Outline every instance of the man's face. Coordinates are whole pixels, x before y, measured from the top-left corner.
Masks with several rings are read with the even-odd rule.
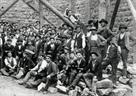
[[[79,26],[77,29],[77,33],[78,33],[82,30],[81,29]]]
[[[51,60],[51,58],[50,57],[46,57],[46,61],[49,63]]]
[[[119,30],[121,31],[119,32],[123,33],[127,30],[123,28]]]
[[[71,10],[68,12],[68,16],[71,16],[72,15],[72,11]]]
[[[18,42],[19,45],[22,45],[22,42]]]
[[[43,59],[43,56],[39,56],[38,59],[41,60]]]
[[[105,27],[106,26],[105,22],[101,22],[100,25],[101,23],[101,27]]]
[[[92,30],[92,33],[93,35],[96,34],[96,30]]]
[[[12,53],[10,51],[8,54],[8,57],[12,57]]]
[[[97,57],[95,54],[92,54],[91,57],[94,61]]]
[[[81,53],[77,53],[77,57],[78,59],[82,58],[82,54]]]
[[[75,57],[74,53],[71,53],[70,56],[71,60],[72,59]]]
[[[11,41],[7,41],[7,44],[10,45],[11,45]]]

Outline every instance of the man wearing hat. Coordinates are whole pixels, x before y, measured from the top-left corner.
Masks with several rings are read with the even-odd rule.
[[[71,71],[74,77],[73,76],[73,80],[70,81],[72,81],[70,85],[70,87],[75,87],[78,83],[82,77],[84,73],[83,70],[85,68],[86,64],[83,56],[81,50],[78,50],[76,56],[77,54],[76,61],[75,59],[73,63],[71,63]],[[74,73],[76,74],[73,74]]]
[[[43,77],[46,76],[46,70],[45,70],[48,65],[44,57],[44,54],[41,54],[38,56],[38,62],[36,66],[30,70],[28,73],[26,74],[25,78],[23,80],[19,82],[20,85],[22,85],[22,84],[30,85],[30,84],[27,83],[31,77],[38,77],[38,78],[41,78]],[[32,84],[31,85],[32,85]]]
[[[102,27],[98,30],[98,34],[104,37],[107,41],[107,46],[103,47],[101,55],[102,54],[104,54],[103,57],[104,58],[106,53],[107,47],[109,43],[112,38],[113,36],[114,38],[114,36],[111,30],[107,27],[108,23],[108,21],[104,19],[100,19],[102,20],[100,21],[99,22],[101,26]]]
[[[85,33],[84,35],[83,30],[79,24],[76,29],[76,33],[74,37],[75,41],[74,39],[74,48],[77,49],[75,48],[80,49],[84,49],[86,45],[85,38]]]
[[[45,83],[45,88],[44,86],[45,91],[47,91],[49,87],[53,84],[56,84],[57,83],[57,79],[58,67],[54,62],[52,62],[51,58],[52,56],[51,55],[47,55],[46,57],[47,65],[46,70],[47,68],[47,73],[46,77],[44,77],[42,78],[42,82]]]
[[[93,27],[89,30],[91,30],[91,34],[88,38],[87,36],[87,48],[85,49],[86,51],[86,61],[88,61],[90,56],[89,55],[91,54],[87,54],[94,51],[99,53],[101,56],[101,46],[105,46],[106,45],[106,41],[101,35],[97,34],[97,29],[94,27]]]
[[[16,70],[17,62],[17,60],[13,57],[11,52],[6,53],[9,55],[4,59],[5,67],[4,68],[6,72],[10,75],[13,74],[15,74]]]
[[[120,56],[118,47],[116,43],[116,38],[115,37],[110,41],[110,45],[109,45],[107,50],[105,59],[102,61],[102,69],[106,69],[106,67],[110,64],[112,67],[112,74],[111,78],[112,82],[116,85],[117,77],[116,78],[117,68],[120,58]]]
[[[94,27],[92,27],[91,30],[91,34],[88,38],[87,36],[88,44],[87,42],[88,46],[90,52],[96,51],[94,52],[98,52],[99,50],[100,44],[101,46],[106,44],[106,42],[105,37],[104,39],[101,35],[97,34],[97,29]],[[99,53],[100,53],[100,52],[99,51]]]
[[[117,43],[121,50],[121,57],[123,62],[124,70],[124,76],[128,75],[127,74],[127,64],[128,54],[131,48],[130,44],[130,40],[134,41],[133,42],[132,46],[133,45],[135,45],[136,43],[136,37],[135,39],[132,35],[131,36],[129,32],[127,32],[127,26],[123,24],[122,23],[119,27],[119,32],[117,36],[116,35],[117,41]]]
[[[84,69],[84,70],[82,71],[87,72],[83,74],[83,77],[87,86],[90,88],[88,89],[92,89],[92,81],[95,75],[96,77],[97,75],[97,79],[100,80],[102,79],[102,75],[101,64],[101,60],[98,53],[96,52],[91,52],[90,60],[89,60],[88,64]]]
[[[108,43],[114,35],[113,34],[111,30],[107,27],[108,23],[108,21],[104,19],[100,19],[102,20],[100,21],[99,22],[101,26],[101,29],[99,29],[98,34],[102,35],[107,41]]]
[[[7,56],[8,58],[8,52],[11,52],[13,57],[14,57],[14,47],[15,46],[11,45],[11,39],[7,39],[7,41],[3,46],[3,61]],[[5,66],[3,62],[1,65],[1,70],[2,74],[7,75],[7,74],[4,69]]]
[[[24,42],[22,40],[18,40],[16,45],[15,48],[15,55],[18,60],[23,57],[23,53],[25,48],[22,43]]]

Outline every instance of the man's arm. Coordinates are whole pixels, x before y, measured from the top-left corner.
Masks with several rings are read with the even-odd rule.
[[[52,77],[56,75],[58,71],[57,66],[54,62],[52,65],[52,73],[48,75],[48,76]]]
[[[38,70],[39,63],[32,69],[31,70],[31,71],[35,71]]]
[[[84,41],[86,41],[84,33],[82,36],[82,48],[84,49],[86,45],[86,42]]]
[[[43,61],[38,71],[38,73],[39,73],[44,70],[47,66],[47,62],[45,61]]]
[[[14,65],[13,69],[14,68],[17,66],[17,62],[15,58],[13,58]]]

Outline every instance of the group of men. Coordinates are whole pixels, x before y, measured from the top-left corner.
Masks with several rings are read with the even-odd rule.
[[[47,24],[43,25],[41,29],[39,26],[39,22],[30,25],[19,27],[16,23],[2,22],[0,24],[0,63],[1,73],[7,76],[11,76],[19,80],[18,83],[28,88],[37,88],[41,83],[45,83],[43,90],[47,91],[50,86],[56,86],[58,80],[61,81],[62,85],[67,87],[69,90],[73,89],[78,85],[79,81],[83,80],[88,88],[91,90],[92,88],[92,82],[93,78],[97,78],[99,80],[103,80],[103,70],[105,70],[108,65],[112,66],[111,76],[110,80],[111,79],[115,85],[118,78],[117,78],[116,74],[119,61],[122,60],[124,68],[123,67],[123,72],[122,76],[127,79],[127,59],[130,48],[131,50],[130,43],[130,39],[134,41],[132,46],[136,44],[136,39],[131,36],[129,32],[127,32],[127,26],[123,24],[120,24],[119,29],[117,33],[112,32],[108,27],[108,22],[104,19],[98,22],[94,20],[89,20],[88,24],[86,25],[79,23],[78,18],[72,17],[72,15],[68,15],[75,26],[77,27],[73,28],[66,24],[64,24],[58,28],[55,28]],[[96,23],[99,23],[101,27],[99,29]]]

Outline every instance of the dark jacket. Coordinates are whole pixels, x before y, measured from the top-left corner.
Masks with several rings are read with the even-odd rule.
[[[56,77],[57,75],[58,69],[57,65],[53,62],[50,62],[49,66],[47,68],[47,75],[50,75],[52,77]]]
[[[94,67],[93,68],[92,60],[89,61],[88,65],[84,68],[84,72],[88,72],[92,73],[97,76],[98,74],[101,70],[101,63],[100,59],[96,59]]]
[[[99,30],[98,34],[104,37],[107,41],[109,44],[109,42],[112,38],[114,35],[111,30],[106,27],[101,30]]]
[[[21,45],[20,49],[18,44],[17,46],[16,44],[15,49],[14,53],[15,51],[15,56],[23,57],[22,56],[22,55],[25,49],[25,47]]]

